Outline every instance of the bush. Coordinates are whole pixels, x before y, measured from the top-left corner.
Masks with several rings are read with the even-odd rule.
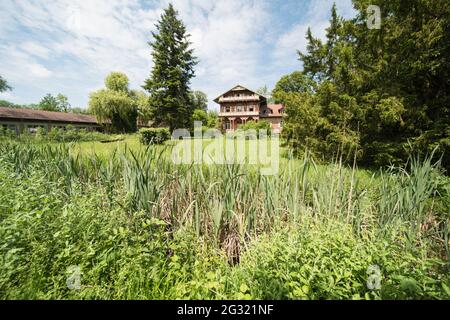
[[[0,126],[0,138],[3,137],[8,138],[12,138],[16,136],[16,135],[15,131],[12,130],[3,126]]]
[[[268,121],[264,120],[261,120],[257,122],[253,121],[249,121],[245,124],[239,127],[241,128],[238,129],[245,130],[255,130],[258,132],[261,130],[266,130],[269,135],[271,132],[271,125]]]
[[[44,140],[45,139],[47,134],[47,130],[43,127],[38,127],[36,131],[36,135],[35,135],[37,139],[42,140]]]
[[[47,137],[49,141],[53,141],[58,142],[62,140],[62,135],[60,129],[56,127],[52,127],[47,136]]]
[[[141,144],[142,143],[146,145],[153,144],[163,144],[163,143],[171,138],[170,131],[166,128],[144,128],[139,131]]]

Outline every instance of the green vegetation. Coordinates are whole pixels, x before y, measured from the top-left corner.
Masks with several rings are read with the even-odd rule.
[[[52,94],[47,94],[40,102],[37,107],[37,109],[45,111],[62,112],[68,112],[70,109],[70,105],[67,97],[61,94],[58,94],[55,98]]]
[[[211,111],[206,111],[201,109],[197,109],[193,111],[192,120],[192,124],[194,124],[197,120],[197,122],[201,122],[203,126],[203,131],[207,130],[208,129],[216,128],[220,127],[220,123],[217,112]]]
[[[19,141],[42,142],[72,142],[95,141],[114,141],[123,139],[122,136],[106,134],[94,131],[88,131],[85,129],[76,128],[71,125],[68,125],[65,130],[54,127],[48,132],[42,127],[37,128],[37,130],[35,134],[26,133],[26,132],[17,137],[15,132],[2,126],[0,129],[0,139],[6,140],[15,139]]]
[[[314,37],[310,29],[307,33],[307,52],[298,52],[304,70],[282,78],[274,90],[275,99],[286,106],[286,114],[284,135],[290,146],[300,153],[307,149],[319,157],[330,160],[338,154],[343,154],[348,162],[353,162],[355,151],[358,163],[372,166],[401,165],[413,154],[429,155],[437,146],[436,160],[444,153],[443,166],[449,171],[450,121],[449,109],[450,35],[448,28],[450,21],[450,3],[446,0],[422,0],[416,1],[384,0],[375,1],[363,0],[353,0],[358,15],[354,19],[346,20],[340,17],[333,6],[330,24],[326,31],[326,42]],[[367,9],[369,5],[378,5],[382,10],[381,29],[369,29],[367,25],[368,17]]]
[[[449,215],[450,195],[449,180],[430,159],[412,159],[406,167],[371,173],[337,163],[319,167],[307,153],[301,160],[285,158],[278,176],[262,176],[254,168],[243,165],[175,165],[169,160],[171,146],[150,146],[106,145],[107,153],[100,154],[95,142],[90,152],[88,144],[58,145],[3,141],[0,145],[0,236],[3,240],[0,249],[0,297],[11,299],[179,299],[397,299],[428,298],[447,299],[449,295]],[[67,286],[68,270],[71,266],[81,267],[81,290],[69,290]],[[380,290],[368,290],[367,283],[371,265],[380,267],[381,286]]]
[[[171,139],[171,135],[170,131],[166,128],[144,128],[139,131],[140,137],[140,142],[146,145],[155,144],[162,144],[167,141]]]
[[[191,110],[202,110],[206,112],[207,112],[208,103],[208,99],[206,94],[201,91],[196,90],[198,91],[189,92],[191,106],[190,107]]]
[[[126,133],[127,132],[133,132],[137,131],[138,102],[142,101],[142,97],[135,94],[129,89],[129,82],[128,78],[125,74],[117,72],[112,72],[105,80],[105,84],[106,88],[93,93],[90,95],[89,106],[90,112],[95,115],[98,121],[106,124],[109,129],[114,132]]]
[[[239,129],[244,130],[256,130],[257,132],[260,130],[262,130],[268,134],[270,134],[271,130],[271,126],[269,122],[265,120],[259,120],[258,122],[251,120],[244,124],[239,127]]]
[[[6,100],[0,100],[0,107],[12,108],[21,109],[30,109],[48,111],[57,112],[61,112],[79,114],[90,114],[88,110],[83,108],[77,107],[72,107],[68,101],[68,97],[60,93],[55,96],[48,94],[42,98],[39,103],[27,104],[16,104]],[[7,89],[10,90],[11,88]]]
[[[182,146],[207,146],[214,142],[239,149],[235,138],[223,139],[168,141],[173,128],[192,128],[193,121],[202,121],[205,129],[218,127],[217,113],[207,112],[207,95],[189,89],[196,62],[185,27],[172,5],[163,12],[151,45],[154,67],[144,87],[150,94],[130,89],[128,76],[114,71],[105,80],[106,88],[90,94],[90,111],[112,131],[122,133],[136,132],[138,124],[170,127],[145,129],[134,135],[113,136],[71,128],[65,131],[38,129],[35,135],[24,134],[17,138],[1,126],[0,138],[0,299],[450,299],[450,180],[448,176],[449,116],[449,23],[450,4],[446,0],[392,1],[353,0],[358,15],[350,21],[339,17],[334,5],[325,43],[307,32],[307,52],[299,53],[304,69],[282,77],[271,94],[266,86],[257,91],[285,107],[284,146],[279,174],[268,176],[261,173],[262,166],[241,164],[213,165],[190,163],[176,165],[172,159],[174,149],[189,154]],[[64,111],[72,110],[66,97],[47,95],[36,108]],[[370,3],[383,6],[382,29],[367,29],[367,7]],[[267,121],[249,121],[239,129],[271,129]],[[68,288],[74,267],[80,271],[80,288]],[[357,169],[359,164],[379,167],[373,171]],[[11,88],[0,76],[0,92]],[[246,151],[255,141],[242,140]]]
[[[194,108],[204,108],[204,97],[195,93],[190,93],[190,81],[195,75],[194,67],[197,63],[190,45],[185,25],[178,17],[178,13],[174,8],[172,4],[165,10],[156,26],[157,33],[152,32],[154,41],[150,43],[152,50],[153,63],[154,65],[149,79],[146,80],[144,87],[150,94],[150,102],[151,106],[154,110],[155,121],[157,125],[163,125],[168,126],[171,132],[176,129],[181,128],[191,128],[190,122]]]
[[[5,92],[3,91],[11,90],[11,88],[8,84],[6,80],[2,77],[0,75],[0,92]]]

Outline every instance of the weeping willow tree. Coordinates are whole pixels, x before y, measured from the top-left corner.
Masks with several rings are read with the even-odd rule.
[[[134,132],[137,130],[136,124],[138,113],[138,104],[135,95],[129,88],[129,79],[125,74],[117,72],[112,72],[105,80],[106,89],[102,89],[91,94],[89,104],[89,109],[92,114],[96,116],[98,121],[107,125],[112,131],[121,133]]]

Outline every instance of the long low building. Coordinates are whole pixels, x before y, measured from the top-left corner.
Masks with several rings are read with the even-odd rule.
[[[37,128],[41,127],[49,131],[54,127],[64,129],[69,125],[79,129],[85,129],[89,131],[103,131],[103,126],[97,122],[96,116],[68,113],[44,111],[39,110],[10,108],[0,107],[0,127],[7,128],[16,132],[16,134],[27,132],[31,133],[36,132]]]

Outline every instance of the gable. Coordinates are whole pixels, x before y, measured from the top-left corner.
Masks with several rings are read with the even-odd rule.
[[[212,101],[219,103],[219,99],[228,95],[231,93],[242,92],[250,92],[251,94],[258,95],[260,98],[260,100],[265,100],[267,99],[263,96],[257,93],[256,92],[245,87],[240,85],[236,85],[236,86],[224,93]]]

